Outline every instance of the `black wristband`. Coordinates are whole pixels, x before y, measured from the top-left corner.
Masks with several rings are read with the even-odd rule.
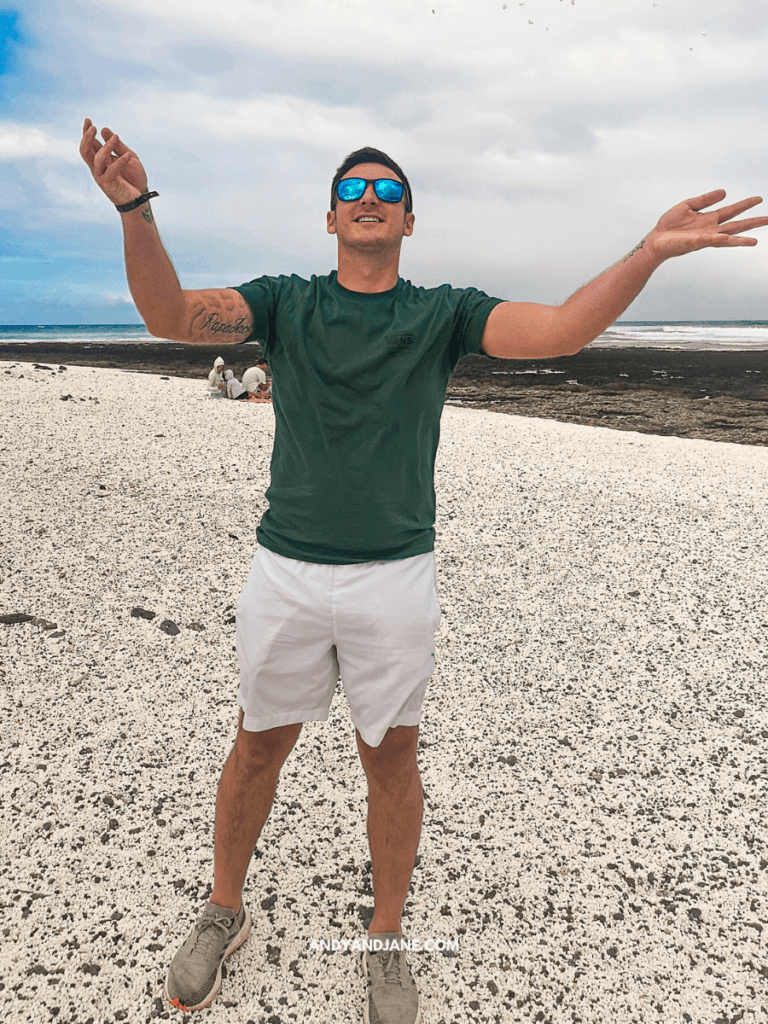
[[[144,193],[136,199],[128,203],[120,205],[116,205],[116,210],[121,213],[129,212],[147,202],[152,198],[156,197],[160,194],[155,191]]]

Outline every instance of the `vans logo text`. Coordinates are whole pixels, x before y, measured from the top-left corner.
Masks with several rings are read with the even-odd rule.
[[[411,334],[394,335],[386,340],[387,345],[390,351],[396,352],[408,350],[414,344],[414,336]]]

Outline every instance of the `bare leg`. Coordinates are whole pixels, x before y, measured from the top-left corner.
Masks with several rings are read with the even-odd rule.
[[[401,727],[389,729],[379,747],[369,747],[356,732],[358,748],[369,786],[368,835],[371,853],[374,893],[374,916],[369,927],[369,934],[400,931],[400,920],[413,869],[421,831],[423,796],[416,756],[418,727]]]
[[[243,729],[241,710],[235,744],[225,764],[219,784],[216,805],[214,851],[214,887],[210,899],[215,905],[238,911],[241,904],[241,894],[247,869],[257,841],[272,806],[280,770],[301,731],[301,724],[284,726],[261,732],[250,732]]]

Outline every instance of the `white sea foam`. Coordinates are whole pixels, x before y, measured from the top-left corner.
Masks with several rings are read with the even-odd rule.
[[[624,324],[618,323],[609,328],[591,344],[595,347],[641,347],[667,349],[685,349],[693,351],[740,351],[768,349],[768,324],[747,324],[743,323],[725,324]]]
[[[768,349],[768,322],[732,322],[670,323],[615,323],[591,344],[596,347],[641,347],[671,349],[739,351]],[[103,325],[79,326],[41,325],[34,327],[0,326],[0,343],[27,344],[38,342],[51,342],[104,344],[162,343],[167,340],[152,337],[143,325]]]

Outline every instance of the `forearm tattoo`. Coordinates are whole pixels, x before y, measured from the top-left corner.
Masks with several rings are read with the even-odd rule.
[[[203,329],[207,329],[214,334],[225,334],[248,335],[250,332],[250,327],[247,323],[245,317],[239,317],[232,323],[226,323],[219,320],[217,313],[210,313],[203,325]]]
[[[244,341],[250,336],[253,326],[251,317],[240,312],[245,304],[238,294],[237,299],[215,291],[202,296],[191,311],[189,326],[190,336],[195,337],[201,342],[217,340]]]
[[[153,224],[154,222],[153,216],[148,204],[141,208],[141,214],[144,220],[149,224]]]
[[[626,262],[637,252],[642,249],[645,243],[645,239],[644,239],[633,248],[621,262]]]

